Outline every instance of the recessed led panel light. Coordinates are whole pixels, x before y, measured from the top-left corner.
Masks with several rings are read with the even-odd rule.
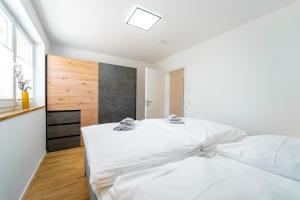
[[[132,14],[130,16],[128,20],[127,19],[127,24],[140,28],[147,31],[151,29],[161,18],[161,17],[146,10],[136,7]]]

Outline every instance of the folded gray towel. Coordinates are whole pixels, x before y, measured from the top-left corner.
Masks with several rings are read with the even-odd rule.
[[[182,119],[178,118],[169,118],[169,121],[180,121]]]
[[[126,118],[121,121],[120,122],[121,125],[125,125],[132,126],[130,125],[134,124],[134,120],[131,118]]]
[[[170,114],[168,117],[169,119],[172,118],[177,118],[176,114]]]
[[[169,123],[176,124],[184,124],[184,120],[183,122],[181,119],[178,121],[169,121]]]
[[[168,121],[169,123],[178,124],[184,124],[184,121],[180,118],[175,115],[176,114],[171,114],[170,116],[169,114]]]
[[[116,131],[128,131],[134,129],[135,126],[134,121],[132,118],[125,118],[127,119],[123,119],[118,126],[114,127],[113,130]]]
[[[168,120],[171,121],[180,121],[181,119],[174,114],[170,114],[168,117]]]
[[[135,125],[130,126],[124,125],[120,125],[122,124],[118,125],[118,126],[113,128],[114,131],[128,131],[134,129]]]

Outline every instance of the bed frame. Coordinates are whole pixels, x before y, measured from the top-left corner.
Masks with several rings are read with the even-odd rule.
[[[90,176],[90,169],[87,161],[87,157],[85,147],[84,149],[84,154],[85,170],[85,175],[87,179],[88,189],[89,196],[89,200],[100,200],[102,199],[98,199],[95,193],[93,192],[92,187],[89,182]]]

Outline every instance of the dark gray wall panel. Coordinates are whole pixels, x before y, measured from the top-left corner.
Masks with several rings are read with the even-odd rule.
[[[99,123],[103,123],[118,122],[126,117],[130,117],[136,120],[136,80],[137,72],[135,68],[124,67],[115,65],[100,63],[99,66],[99,82],[99,105]]]

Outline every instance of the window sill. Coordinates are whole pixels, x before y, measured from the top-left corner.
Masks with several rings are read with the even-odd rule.
[[[45,106],[33,106],[28,109],[23,109],[25,110],[21,109],[19,110],[9,111],[4,113],[0,113],[0,121],[2,121],[16,117],[33,111],[45,108]]]

